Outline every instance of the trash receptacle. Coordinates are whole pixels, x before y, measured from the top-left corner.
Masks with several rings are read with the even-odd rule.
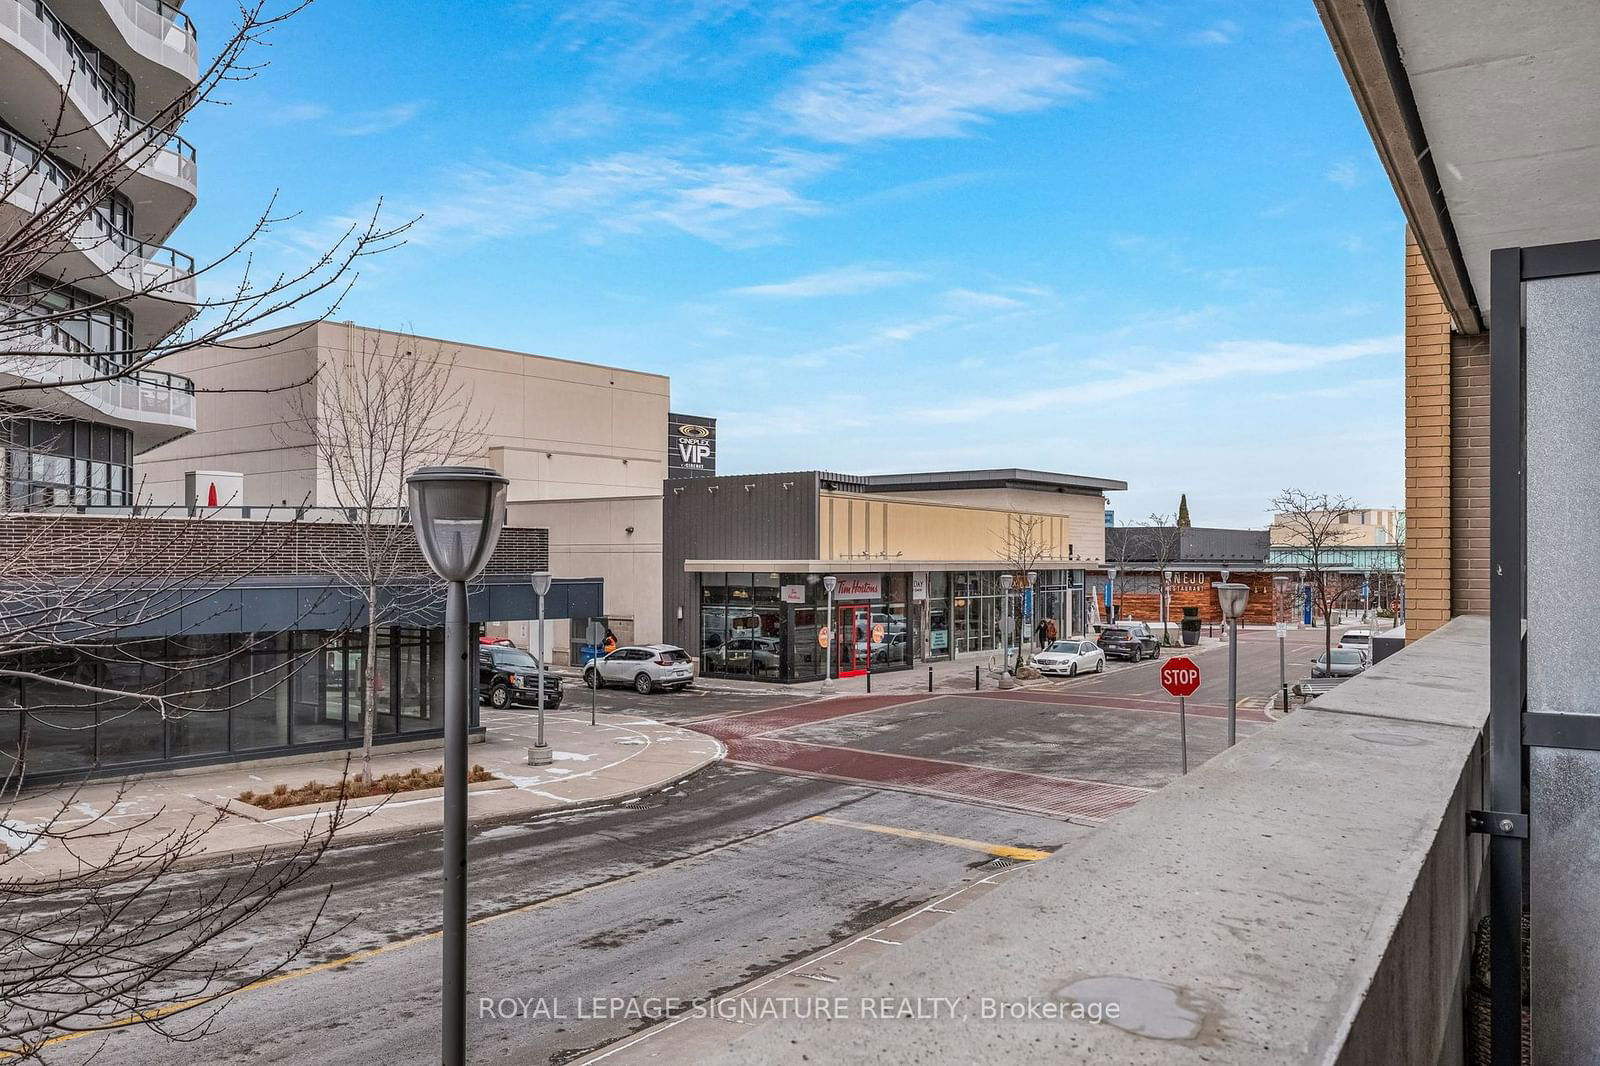
[[[1194,646],[1198,644],[1201,622],[1199,615],[1199,607],[1193,606],[1185,606],[1181,608],[1183,615],[1180,625],[1182,637],[1183,646]]]

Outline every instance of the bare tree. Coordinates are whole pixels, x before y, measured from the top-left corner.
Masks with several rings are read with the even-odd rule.
[[[1007,516],[1006,528],[1001,536],[997,555],[1011,570],[1013,577],[1013,588],[1027,588],[1027,573],[1037,571],[1040,560],[1051,556],[1059,550],[1045,538],[1045,519],[1040,515],[1014,514]],[[1018,648],[1016,664],[1019,669],[1024,661],[1024,643],[1030,634],[1022,632],[1023,620],[1018,618]],[[1002,594],[1008,601],[1013,589],[1002,589]]]
[[[240,931],[302,881],[347,822],[343,805],[276,855],[254,854],[226,882],[202,889],[175,875],[201,855],[221,817],[191,819],[164,832],[141,833],[162,811],[129,822],[110,817],[121,797],[91,807],[77,785],[56,794],[23,794],[39,755],[112,728],[131,741],[161,733],[207,735],[205,723],[253,699],[276,693],[320,648],[273,656],[258,670],[255,649],[278,647],[280,631],[242,635],[236,648],[197,636],[152,639],[149,633],[173,629],[204,632],[228,607],[229,591],[293,549],[294,525],[265,523],[233,549],[219,550],[208,521],[142,516],[92,518],[57,514],[4,517],[7,535],[0,560],[0,712],[0,910],[9,917],[0,933],[0,1056],[30,1059],[72,1034],[138,1024],[178,1041],[204,1035],[227,994],[280,968],[322,937],[320,901],[295,916],[282,954],[254,958],[239,944]]]
[[[1278,546],[1292,551],[1310,579],[1315,597],[1322,610],[1325,633],[1325,652],[1331,662],[1332,639],[1331,634],[1333,604],[1340,591],[1331,585],[1330,554],[1350,539],[1349,519],[1356,510],[1350,498],[1323,493],[1315,494],[1297,489],[1285,489],[1272,499],[1271,508],[1274,513],[1275,536],[1283,541]]]
[[[412,528],[397,521],[407,505],[406,475],[419,466],[450,464],[483,453],[485,421],[471,410],[466,389],[456,374],[457,354],[407,335],[374,334],[353,347],[344,359],[320,366],[314,386],[291,394],[288,434],[311,440],[334,503],[343,510],[356,535],[356,548],[322,559],[321,568],[349,588],[365,607],[365,647],[362,689],[362,779],[372,781],[371,758],[380,674],[377,651],[379,630],[415,608],[418,595],[436,603],[437,591],[420,585],[410,550],[415,540]]]
[[[1154,565],[1158,585],[1163,645],[1171,644],[1168,624],[1170,581],[1170,565],[1180,559],[1182,533],[1187,524],[1172,515],[1152,514],[1148,517],[1146,526],[1139,533],[1141,559]]]
[[[194,174],[194,153],[175,131],[202,104],[223,105],[222,88],[255,77],[262,68],[254,53],[270,34],[307,7],[311,0],[290,0],[274,8],[264,0],[241,3],[236,22],[190,89],[139,115],[98,84],[97,64],[78,54],[57,105],[37,129],[0,130],[0,202],[25,208],[0,214],[0,400],[39,405],[43,389],[89,395],[118,381],[164,382],[150,373],[172,357],[209,346],[249,344],[239,338],[273,317],[295,308],[303,319],[330,316],[352,284],[361,258],[395,246],[410,223],[387,227],[379,222],[380,203],[369,215],[343,225],[296,268],[264,272],[256,261],[263,240],[295,220],[270,201],[215,259],[200,262],[126,232],[113,206],[132,202],[121,192],[146,168]],[[137,330],[121,327],[135,307],[142,309]],[[79,47],[65,29],[54,35],[70,51]],[[87,124],[79,115],[81,106],[105,113]],[[55,19],[46,9],[24,5],[34,18]]]

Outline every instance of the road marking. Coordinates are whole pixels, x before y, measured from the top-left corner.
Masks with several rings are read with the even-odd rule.
[[[110,1032],[157,1020],[191,1009],[221,1003],[232,996],[357,963],[443,937],[441,929],[354,952],[341,957],[271,975],[235,988],[112,1019],[102,1024],[57,1035],[40,1042],[35,1050],[53,1046],[87,1036]],[[680,857],[669,862],[591,884],[563,893],[469,920],[469,928],[538,910],[584,896],[621,883],[634,880],[739,846],[819,816],[805,816]],[[21,1052],[0,1048],[0,1061],[24,1057]]]
[[[1048,858],[1050,852],[1037,849],[1016,847],[972,840],[905,828],[853,821],[826,815],[814,815],[808,820],[867,831],[913,839],[976,851],[998,857],[1032,861]]]

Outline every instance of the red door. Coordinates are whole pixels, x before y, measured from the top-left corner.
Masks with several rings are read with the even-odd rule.
[[[842,678],[862,675],[867,672],[868,662],[865,653],[858,655],[858,641],[863,641],[870,625],[870,607],[852,605],[838,607],[835,632],[836,660],[836,676]]]

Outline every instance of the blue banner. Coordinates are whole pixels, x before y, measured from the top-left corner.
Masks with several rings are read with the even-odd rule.
[[[1033,616],[1033,595],[1034,591],[1032,587],[1026,587],[1024,591],[1022,611],[1024,618],[1031,620]]]

